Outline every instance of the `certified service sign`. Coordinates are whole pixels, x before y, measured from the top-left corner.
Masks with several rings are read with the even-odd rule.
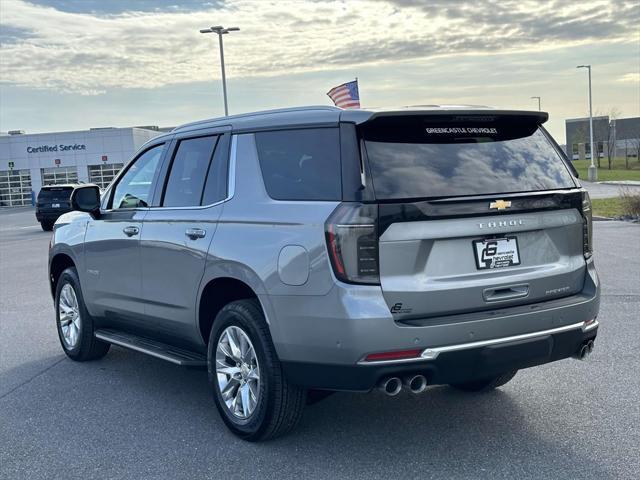
[[[36,146],[38,147],[27,146],[27,153],[31,154],[32,153],[63,152],[70,151],[77,151],[86,150],[86,144],[74,144],[70,144],[46,145]]]

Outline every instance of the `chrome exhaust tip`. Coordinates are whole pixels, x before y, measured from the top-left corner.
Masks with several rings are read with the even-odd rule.
[[[400,393],[402,387],[402,383],[399,377],[389,377],[383,380],[378,384],[378,389],[384,393],[389,396],[394,396]]]
[[[588,349],[588,348],[586,344],[581,347],[579,354],[580,359],[582,360],[586,359],[587,356],[589,352]]]
[[[425,376],[420,374],[408,376],[403,379],[405,385],[409,388],[412,393],[417,394],[424,392],[426,390],[428,382]]]
[[[574,354],[574,358],[578,359],[579,360],[585,360],[587,356],[588,356],[590,352],[588,344],[588,342],[582,344],[580,348],[576,354]]]

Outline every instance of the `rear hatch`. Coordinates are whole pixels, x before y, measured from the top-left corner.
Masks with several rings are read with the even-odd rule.
[[[68,186],[49,186],[45,187],[42,187],[37,198],[37,206],[40,211],[51,211],[70,210],[71,207],[70,202],[70,197],[74,187]]]
[[[378,207],[379,277],[385,299],[396,320],[434,317],[543,301],[574,294],[582,290],[585,271],[582,204],[583,194],[557,147],[540,126],[547,114],[504,112],[454,113],[449,114],[377,116],[357,127]]]

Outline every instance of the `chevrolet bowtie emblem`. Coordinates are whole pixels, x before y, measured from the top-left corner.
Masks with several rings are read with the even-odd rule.
[[[510,207],[511,207],[511,201],[497,200],[495,201],[490,203],[489,208],[491,209],[504,210]]]

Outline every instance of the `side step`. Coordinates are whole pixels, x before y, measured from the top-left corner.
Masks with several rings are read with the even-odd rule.
[[[182,366],[197,367],[207,367],[206,356],[193,352],[175,347],[159,342],[134,335],[109,329],[100,329],[95,331],[95,337],[100,340],[139,352]]]

